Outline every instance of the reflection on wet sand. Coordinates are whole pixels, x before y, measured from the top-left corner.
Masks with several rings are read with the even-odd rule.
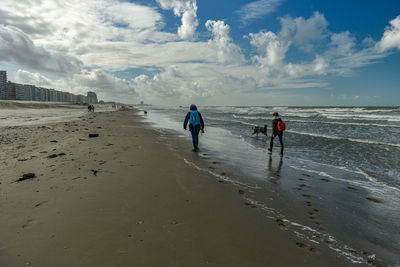
[[[273,165],[272,155],[270,153],[268,163],[268,178],[269,178],[271,183],[276,184],[277,184],[280,177],[280,174],[283,163],[283,157],[280,157],[278,166],[275,168]]]

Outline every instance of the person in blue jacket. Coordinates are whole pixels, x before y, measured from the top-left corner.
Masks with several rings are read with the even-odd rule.
[[[188,122],[189,122],[189,129],[191,133],[192,137],[193,145],[194,149],[192,150],[197,153],[198,149],[199,137],[198,137],[200,130],[204,133],[204,123],[201,114],[197,109],[196,105],[192,104],[190,107],[190,111],[188,112],[186,116],[183,125],[183,127],[186,131]]]

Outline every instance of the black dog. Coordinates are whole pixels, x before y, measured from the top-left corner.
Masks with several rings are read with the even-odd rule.
[[[267,125],[264,125],[264,127],[257,126],[253,126],[251,129],[252,131],[252,135],[256,134],[257,138],[258,136],[258,134],[261,133],[265,135],[265,136],[269,136],[267,134]]]

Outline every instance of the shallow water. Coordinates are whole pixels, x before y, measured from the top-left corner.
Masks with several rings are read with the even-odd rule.
[[[227,179],[241,186],[248,186],[247,198],[262,207],[271,218],[283,217],[290,222],[288,226],[298,237],[310,242],[323,243],[353,262],[365,262],[376,259],[388,264],[399,264],[400,238],[400,213],[398,209],[400,203],[400,108],[396,107],[353,107],[199,107],[206,125],[206,133],[200,137],[200,157],[205,163],[195,163],[220,178]],[[186,138],[190,149],[190,134],[182,129],[183,120],[187,112],[187,108],[173,107],[148,107],[147,119],[156,127],[176,131],[177,135]],[[269,139],[261,134],[257,137],[251,135],[250,129],[252,125],[262,126],[267,124],[269,136],[273,111],[279,112],[286,123],[287,129],[284,134],[285,157],[279,158],[279,142],[275,140],[275,147],[271,156],[268,152]]]

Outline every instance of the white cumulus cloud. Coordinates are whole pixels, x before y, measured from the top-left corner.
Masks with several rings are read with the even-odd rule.
[[[382,38],[377,44],[377,49],[381,52],[394,48],[400,49],[400,16],[397,16],[397,17],[389,22],[391,26],[389,26],[386,28]]]
[[[233,42],[230,36],[230,29],[229,25],[225,24],[224,21],[220,21],[208,20],[205,25],[208,30],[212,33],[213,39],[208,41],[209,45],[215,47],[216,51],[217,49],[218,62],[223,63],[244,63],[244,58],[239,47],[235,44]]]
[[[23,84],[29,84],[41,87],[51,87],[53,86],[53,82],[51,80],[39,73],[32,73],[28,71],[20,69],[14,74],[15,82]]]
[[[198,26],[197,7],[196,0],[156,0],[160,5],[163,9],[168,10],[172,9],[175,15],[181,17],[182,25],[178,29],[178,33],[179,37],[185,40],[191,40],[195,39],[196,35],[196,30]]]
[[[279,38],[274,32],[268,31],[269,32],[249,33],[250,40],[250,44],[254,46],[258,52],[258,55],[254,56],[254,60],[263,67],[278,66],[282,64],[285,58],[286,53],[288,50],[290,42],[288,43]]]
[[[306,19],[302,17],[293,18],[287,17],[281,19],[282,28],[279,34],[284,40],[291,40],[292,44],[311,52],[314,43],[323,40],[327,35],[327,29],[328,23],[323,14],[315,12],[310,18]]]

